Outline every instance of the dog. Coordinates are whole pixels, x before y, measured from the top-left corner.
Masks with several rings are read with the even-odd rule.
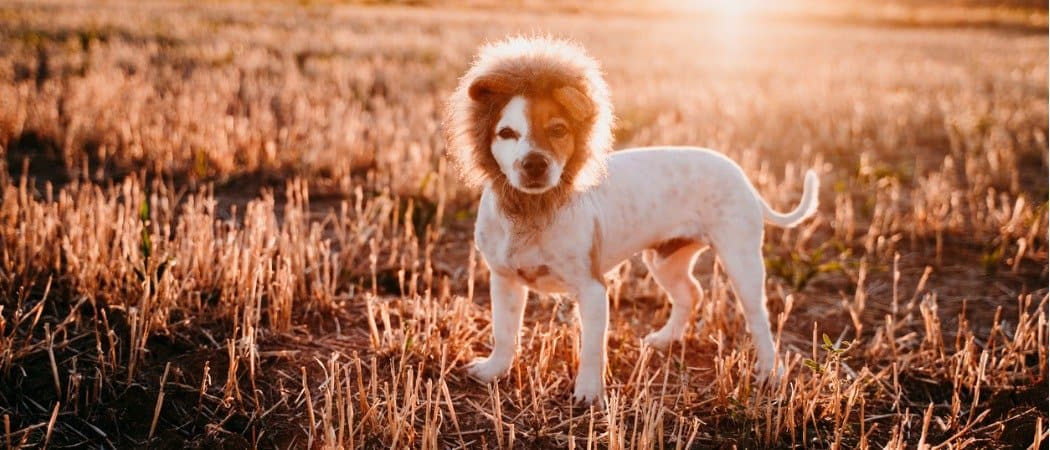
[[[806,173],[801,203],[791,213],[777,213],[764,202],[736,162],[711,150],[686,147],[643,148],[611,152],[613,115],[609,92],[597,61],[572,42],[546,37],[515,37],[484,45],[449,100],[445,125],[449,157],[467,185],[483,188],[473,237],[490,270],[492,349],[490,355],[467,366],[469,376],[488,383],[507,373],[516,355],[528,290],[576,296],[580,329],[579,363],[573,395],[578,404],[604,404],[604,380],[609,306],[604,274],[640,251],[650,273],[670,298],[672,309],[666,324],[643,340],[658,349],[681,339],[702,289],[691,272],[698,254],[710,247],[716,251],[740,301],[756,351],[758,378],[774,374],[777,358],[765,304],[764,221],[790,228],[816,213],[820,180],[812,169]]]

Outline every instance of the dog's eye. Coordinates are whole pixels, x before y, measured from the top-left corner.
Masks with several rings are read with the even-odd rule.
[[[568,132],[568,128],[564,125],[558,124],[549,128],[548,132],[551,138],[559,138],[564,137]]]
[[[504,139],[517,139],[520,135],[515,131],[509,127],[505,127],[500,129],[498,133],[499,138]]]

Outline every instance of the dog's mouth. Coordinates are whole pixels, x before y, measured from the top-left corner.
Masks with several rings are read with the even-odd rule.
[[[559,180],[562,169],[561,165],[551,157],[535,151],[529,153],[524,159],[515,162],[515,173],[512,179],[512,185],[518,190],[527,194],[541,194],[555,187]]]
[[[517,190],[527,194],[541,194],[553,188],[553,185],[543,180],[523,180],[518,187],[517,185]]]

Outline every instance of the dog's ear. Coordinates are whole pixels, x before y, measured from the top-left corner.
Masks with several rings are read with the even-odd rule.
[[[577,121],[585,121],[591,118],[597,112],[594,105],[586,95],[574,87],[568,86],[564,86],[554,90],[552,94],[554,99],[569,111],[570,115]]]
[[[470,98],[475,101],[480,101],[488,99],[495,95],[509,95],[514,93],[520,84],[516,78],[506,74],[496,73],[491,73],[480,76],[473,81],[468,90]]]

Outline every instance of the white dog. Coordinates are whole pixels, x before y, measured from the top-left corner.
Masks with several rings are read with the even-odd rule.
[[[474,239],[490,269],[493,346],[490,356],[473,363],[468,370],[472,377],[488,383],[508,371],[516,354],[527,291],[564,292],[577,296],[582,341],[573,397],[585,404],[604,401],[608,300],[603,275],[639,251],[654,278],[671,298],[672,310],[667,324],[644,339],[651,346],[662,347],[682,338],[694,305],[703,292],[691,272],[697,255],[710,244],[717,252],[741,302],[757,353],[758,376],[765,377],[774,370],[777,358],[765,304],[765,269],[761,252],[765,219],[781,227],[792,227],[816,212],[819,180],[812,170],[806,173],[802,203],[789,214],[774,212],[760,197],[737,164],[716,152],[697,148],[670,147],[611,152],[612,106],[598,64],[577,45],[559,40],[519,37],[484,46],[449,102],[446,130],[449,140],[449,155],[468,184],[483,186]]]

